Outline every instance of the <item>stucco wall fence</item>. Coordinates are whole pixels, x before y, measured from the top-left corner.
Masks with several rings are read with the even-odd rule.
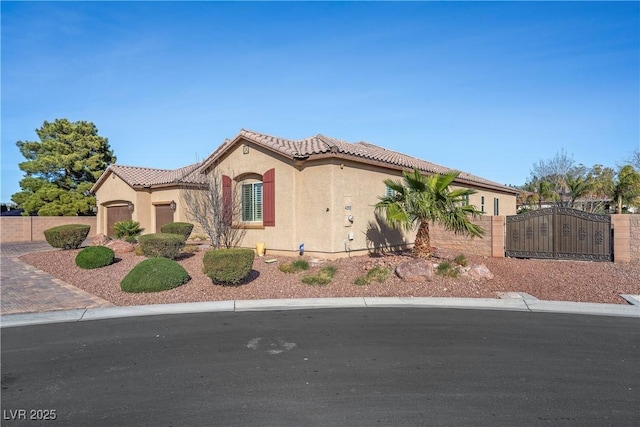
[[[97,228],[95,216],[55,216],[48,217],[42,216],[17,216],[15,217],[0,217],[0,243],[36,241],[45,241],[44,231],[52,227],[69,224],[85,224],[91,227],[88,237],[95,237]]]

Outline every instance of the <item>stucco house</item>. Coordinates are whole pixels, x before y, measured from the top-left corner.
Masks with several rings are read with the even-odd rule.
[[[268,253],[297,253],[302,243],[307,254],[328,258],[338,257],[382,247],[411,246],[413,235],[390,229],[372,207],[388,191],[383,181],[388,178],[400,179],[403,171],[417,168],[426,174],[448,172],[447,168],[365,142],[351,143],[322,135],[294,141],[242,129],[233,139],[226,139],[205,161],[175,170],[163,170],[115,165],[111,165],[92,188],[98,200],[98,233],[109,234],[114,221],[130,218],[139,221],[146,232],[156,232],[163,223],[174,221],[194,222],[187,214],[182,203],[181,191],[186,187],[201,188],[208,174],[215,173],[222,175],[223,191],[241,191],[242,209],[232,223],[247,230],[240,246],[255,247],[256,242],[264,243]],[[455,181],[456,186],[471,188],[478,192],[468,200],[486,215],[511,215],[516,213],[517,190],[464,172]]]

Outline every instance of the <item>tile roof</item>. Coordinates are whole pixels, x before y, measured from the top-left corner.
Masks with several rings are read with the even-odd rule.
[[[200,184],[204,183],[206,179],[204,175],[200,173],[200,167],[203,162],[199,162],[174,170],[149,168],[145,167],[126,166],[115,164],[110,165],[97,182],[93,185],[92,191],[96,190],[106,178],[110,171],[125,182],[132,187],[152,187],[163,186],[173,184]]]
[[[448,168],[404,154],[365,142],[352,143],[319,134],[315,136],[299,140],[292,140],[263,134],[248,130],[242,129],[235,138],[226,140],[203,162],[202,170],[206,170],[232,146],[242,139],[252,142],[292,159],[308,159],[318,156],[325,155],[348,158],[365,163],[374,163],[404,169],[412,169],[416,168],[427,173],[445,173],[453,169]],[[516,194],[517,190],[483,178],[463,172],[457,178],[457,182],[486,187]]]

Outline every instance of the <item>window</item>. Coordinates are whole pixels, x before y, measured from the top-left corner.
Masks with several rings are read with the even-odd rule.
[[[498,198],[494,198],[494,215],[499,215],[499,200]]]
[[[263,218],[263,182],[253,182],[253,183],[242,184],[242,218],[243,222],[261,222]]]
[[[260,223],[265,227],[271,227],[275,226],[275,167],[261,175],[254,173],[245,174],[239,180],[240,185],[239,187],[241,199],[241,219],[244,223]],[[232,178],[223,175],[223,199],[225,206],[224,217],[226,222],[230,224],[232,218],[230,205],[232,205]]]
[[[483,196],[481,196],[481,212],[484,213],[485,211],[485,197]]]
[[[470,196],[468,194],[463,196],[463,206],[468,206],[470,201]]]

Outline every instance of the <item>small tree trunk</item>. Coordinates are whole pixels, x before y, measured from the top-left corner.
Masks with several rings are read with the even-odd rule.
[[[421,220],[416,235],[413,251],[414,256],[426,259],[431,259],[431,247],[430,240],[429,221],[427,220]]]
[[[617,202],[617,209],[616,213],[619,214],[623,213],[622,212],[622,196],[620,195],[618,195]]]

